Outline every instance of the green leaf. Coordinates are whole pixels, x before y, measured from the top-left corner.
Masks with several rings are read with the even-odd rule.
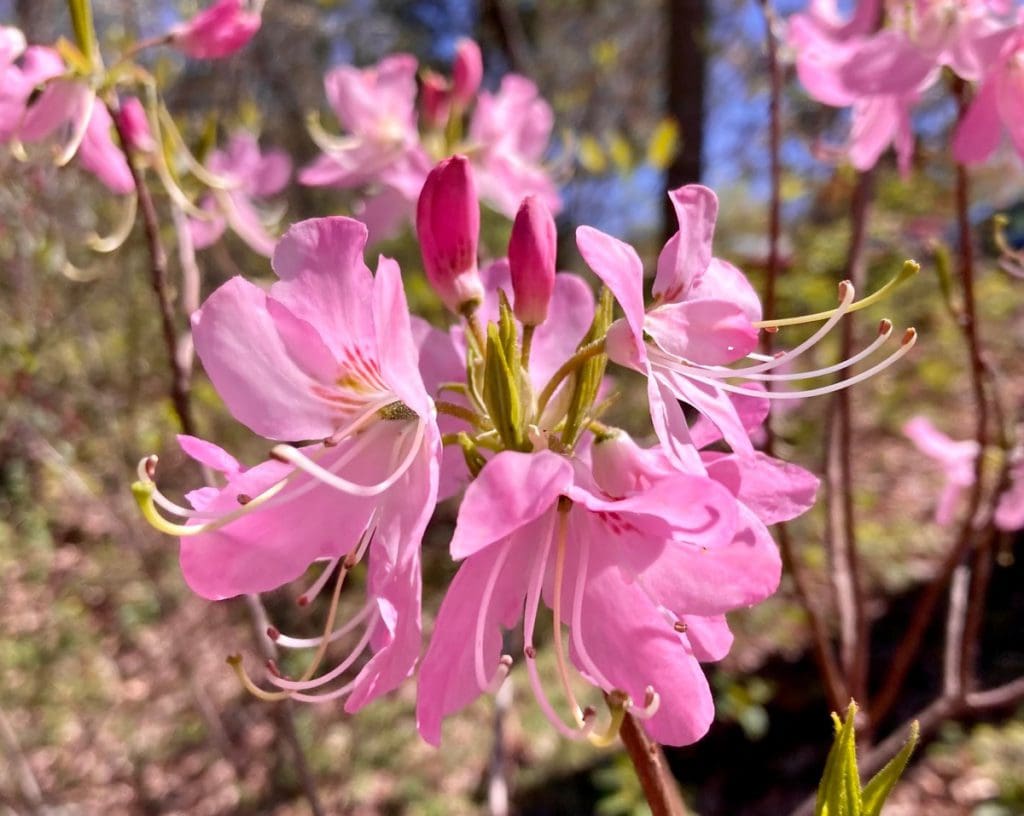
[[[905,769],[919,739],[919,722],[913,721],[908,738],[900,752],[881,769],[867,784],[863,790],[862,796],[864,808],[863,812],[864,816],[879,816],[885,801]]]

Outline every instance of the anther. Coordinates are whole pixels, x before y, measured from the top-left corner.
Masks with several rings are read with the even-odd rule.
[[[251,495],[239,493],[236,497],[238,503],[243,506],[249,504],[252,500]]]
[[[676,621],[673,625],[674,630],[678,633],[682,634],[688,632],[688,624],[682,621]]]
[[[269,673],[276,677],[280,678],[284,676],[283,675],[279,667],[274,659],[268,659],[264,662]]]
[[[281,634],[279,630],[275,627],[271,625],[267,627],[266,632],[267,637],[272,641],[276,642],[280,638]]]
[[[644,706],[641,708],[631,705],[631,712],[635,718],[642,720],[648,720],[657,712],[660,706],[660,695],[654,690],[652,686],[647,686],[645,690]]]
[[[144,469],[146,474],[151,480],[155,480],[157,464],[158,464],[158,456],[154,454],[147,457],[144,461]]]
[[[892,322],[888,319],[882,319],[880,322],[878,331],[879,335],[888,336],[891,332],[893,328]]]
[[[524,654],[527,659],[534,660],[536,657],[537,652],[534,646],[529,644],[524,647]]]
[[[913,344],[916,341],[917,333],[915,328],[911,327],[906,330],[901,341],[901,345],[906,346]]]

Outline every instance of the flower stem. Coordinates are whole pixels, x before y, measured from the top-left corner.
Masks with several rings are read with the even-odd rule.
[[[649,739],[633,716],[626,713],[620,733],[621,738],[636,772],[653,816],[686,816],[687,811],[675,780],[671,773],[661,746]]]
[[[562,381],[589,359],[605,351],[605,338],[601,338],[582,347],[571,357],[560,366],[552,376],[538,397],[537,416],[542,415],[547,404]]]

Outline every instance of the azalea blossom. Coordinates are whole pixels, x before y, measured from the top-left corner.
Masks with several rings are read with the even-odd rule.
[[[197,59],[216,59],[231,55],[246,45],[260,28],[262,20],[260,13],[247,10],[241,0],[217,0],[213,4],[190,19],[174,28],[169,35],[169,42],[188,56]]]
[[[513,660],[501,654],[501,631],[523,620],[524,657],[534,695],[551,724],[569,739],[598,735],[594,710],[577,703],[569,667],[570,660],[585,680],[621,701],[621,710],[640,718],[651,738],[673,746],[694,742],[705,733],[713,716],[713,702],[698,661],[721,658],[731,641],[722,613],[759,601],[775,590],[779,576],[778,552],[770,540],[747,535],[738,519],[737,504],[728,490],[706,476],[673,472],[622,498],[607,493],[584,464],[546,451],[529,454],[508,451],[497,454],[465,492],[451,548],[454,559],[465,559],[444,600],[420,672],[417,713],[420,732],[429,743],[439,742],[441,719],[498,686]],[[541,599],[552,611],[554,646],[561,684],[570,706],[569,724],[553,708],[537,671],[535,635]],[[569,627],[570,650],[566,657],[561,624]]]
[[[307,603],[337,574],[327,627],[322,638],[304,639],[271,633],[281,647],[317,649],[314,668],[297,680],[272,672],[268,679],[277,692],[261,691],[242,673],[249,687],[262,696],[285,695],[312,702],[344,698],[350,712],[398,685],[412,670],[420,651],[420,541],[436,500],[441,447],[433,403],[423,386],[399,269],[393,260],[381,258],[374,277],[362,261],[367,235],[364,225],[346,218],[323,218],[296,223],[279,242],[271,263],[280,280],[267,291],[236,276],[214,292],[192,318],[195,347],[207,373],[233,416],[259,435],[278,442],[267,461],[246,469],[213,444],[183,437],[182,446],[189,455],[223,475],[224,486],[202,488],[187,495],[191,508],[170,501],[152,482],[155,461],[145,459],[136,493],[148,517],[159,529],[181,536],[181,564],[186,581],[195,592],[213,600],[274,589],[301,576],[314,561],[326,562],[323,571],[303,597]],[[341,581],[368,554],[367,603],[351,622],[334,628]],[[359,628],[363,631],[350,655],[317,679],[312,676],[328,644]],[[368,647],[374,654],[352,679],[329,691],[321,690],[352,667]],[[292,440],[319,440],[299,447],[285,443]],[[184,523],[169,522],[160,513],[180,516]]]
[[[208,169],[221,180],[223,187],[211,189],[199,206],[210,215],[208,219],[190,218],[188,222],[193,242],[197,248],[205,248],[219,240],[228,225],[255,252],[269,257],[273,253],[276,239],[267,232],[256,201],[264,200],[280,192],[287,185],[292,169],[291,159],[284,151],[276,149],[261,151],[256,137],[248,132],[240,131],[231,136],[226,149],[213,151],[206,164]]]
[[[560,210],[560,197],[542,162],[552,131],[553,113],[532,82],[515,74],[505,76],[497,93],[477,92],[482,74],[478,46],[467,39],[458,46],[452,83],[432,72],[425,73],[422,94],[417,105],[417,59],[405,53],[389,56],[376,65],[363,69],[342,65],[325,76],[325,93],[344,133],[333,137],[317,126],[311,131],[323,154],[299,172],[301,184],[356,190],[360,195],[355,214],[369,226],[373,238],[389,236],[413,217],[420,192],[433,164],[449,155],[463,153],[473,163],[482,200],[511,219],[525,195],[540,195],[553,212]],[[460,118],[471,110],[466,137],[447,144],[444,128],[450,116]]]
[[[1014,19],[1002,5],[978,0],[951,3],[939,0],[912,3],[859,0],[849,19],[842,19],[833,0],[815,0],[804,13],[793,15],[788,22],[788,41],[796,54],[797,73],[810,96],[827,105],[853,108],[850,137],[843,149],[858,170],[869,170],[890,145],[895,148],[902,173],[908,173],[913,151],[911,112],[946,66],[965,81],[978,81],[985,75],[1007,41],[1014,36]],[[878,28],[883,15],[886,25]]]
[[[6,141],[17,134],[29,100],[35,88],[45,82],[63,74],[65,70],[62,58],[52,49],[40,46],[28,46],[23,33],[15,27],[0,26],[0,142]]]
[[[731,383],[736,378],[755,384],[763,382],[797,382],[845,369],[876,352],[892,334],[892,324],[884,320],[875,341],[848,359],[820,369],[794,373],[775,373],[818,343],[847,312],[870,301],[854,304],[854,289],[847,281],[840,286],[840,306],[831,312],[803,319],[775,321],[776,326],[822,318],[823,325],[809,338],[791,350],[769,358],[755,353],[762,310],[758,297],[740,270],[713,256],[711,247],[718,205],[714,192],[696,184],[670,192],[680,228],[661,251],[653,287],[654,300],[649,310],[644,307],[642,262],[632,247],[591,227],[577,229],[577,243],[585,261],[614,294],[625,315],[608,332],[607,349],[610,360],[645,373],[652,421],[660,440],[679,462],[692,467],[698,459],[679,400],[693,406],[719,428],[729,446],[738,453],[753,454],[753,447],[729,394],[782,399],[798,399],[828,393],[871,377],[909,352],[917,336],[910,328],[897,350],[877,364],[837,384],[799,391],[761,391],[757,385]],[[747,357],[752,363],[738,368],[729,365]]]

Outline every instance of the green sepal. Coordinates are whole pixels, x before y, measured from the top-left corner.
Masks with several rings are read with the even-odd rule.
[[[919,739],[920,728],[916,719],[911,725],[909,736],[900,752],[881,769],[865,786],[862,793],[863,809],[864,816],[880,816],[885,801],[904,771]]]
[[[581,430],[590,418],[590,414],[599,391],[607,363],[607,356],[602,353],[589,358],[581,364],[574,375],[573,388],[561,437],[563,445],[570,449],[575,443]],[[578,349],[604,337],[611,323],[614,303],[611,292],[605,286],[601,292],[593,321],[589,330],[580,343]]]
[[[479,475],[487,461],[481,453],[473,439],[466,432],[459,432],[457,436],[457,441],[462,451],[468,469],[471,475],[474,479]]]
[[[521,372],[514,323],[509,332],[507,312],[503,308],[498,326],[491,322],[487,327],[487,343],[483,383],[483,400],[493,424],[507,449],[527,451],[524,414],[519,383]]]

